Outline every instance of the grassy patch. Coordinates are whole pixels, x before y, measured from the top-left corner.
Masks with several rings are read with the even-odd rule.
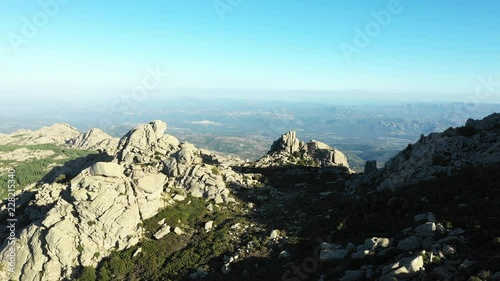
[[[41,145],[27,145],[23,146],[15,145],[10,145],[0,146],[0,152],[8,152],[16,150],[16,149],[25,148],[32,150],[50,150],[54,152],[54,154],[46,158],[40,159],[34,159],[20,163],[13,161],[7,160],[0,162],[0,165],[4,168],[14,168],[16,171],[16,176],[15,178],[18,190],[26,187],[31,184],[40,182],[42,179],[50,170],[50,165],[61,165],[68,161],[73,160],[77,158],[84,157],[92,153],[91,151],[87,151],[67,148],[51,144],[43,144]],[[5,173],[0,176],[0,198],[5,198],[8,179],[7,173]]]
[[[152,235],[158,231],[161,226],[157,223],[164,219],[166,224],[173,227],[187,225],[185,226],[193,227],[205,217],[208,213],[208,212],[205,206],[205,201],[200,198],[188,197],[185,201],[177,203],[176,205],[166,208],[159,212],[156,216],[151,219],[145,221],[144,226],[147,231]],[[192,202],[189,204],[187,203]]]
[[[144,222],[144,226],[148,232],[148,237],[138,245],[124,251],[112,253],[110,257],[103,260],[97,268],[97,280],[104,281],[113,280],[185,280],[188,274],[194,272],[199,267],[211,264],[214,259],[222,261],[222,256],[234,251],[235,241],[238,237],[234,235],[231,226],[237,223],[244,223],[243,211],[239,207],[231,205],[223,206],[218,210],[212,213],[206,209],[206,202],[202,199],[189,197],[188,199],[173,206],[166,208],[154,217]],[[183,228],[189,228],[184,236],[171,233],[159,240],[152,239],[152,235],[161,227],[158,222],[164,219],[169,226],[179,225],[179,219]],[[210,220],[214,221],[215,228],[207,233],[204,229],[204,224]],[[138,256],[134,257],[134,253],[141,247],[142,251]]]

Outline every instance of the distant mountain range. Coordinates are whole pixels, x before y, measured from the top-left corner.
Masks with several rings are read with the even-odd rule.
[[[200,147],[238,156],[244,159],[255,160],[265,154],[277,135],[289,131],[297,131],[304,140],[319,140],[342,151],[348,156],[351,168],[355,171],[362,172],[366,160],[376,160],[381,165],[410,143],[417,141],[421,134],[443,131],[450,127],[460,126],[469,118],[481,118],[498,110],[499,104],[485,104],[467,105],[463,103],[445,103],[373,104],[355,105],[328,103],[312,100],[305,102],[263,101],[247,101],[240,99],[213,100],[196,98],[171,99],[152,96],[142,102],[131,104],[131,108],[112,106],[117,102],[111,99],[107,102],[96,103],[91,106],[67,102],[60,104],[54,102],[35,109],[23,104],[6,111],[0,132],[10,133],[20,128],[35,130],[43,126],[48,126],[58,122],[69,123],[83,131],[99,128],[113,137],[120,137],[138,124],[158,119],[169,120],[170,131],[180,139],[191,142]],[[36,115],[29,113],[36,111]]]

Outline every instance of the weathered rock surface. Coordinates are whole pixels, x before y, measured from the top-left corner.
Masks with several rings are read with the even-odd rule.
[[[54,153],[53,151],[49,150],[33,150],[26,148],[20,148],[13,151],[7,152],[0,152],[0,160],[7,161],[11,161],[22,162],[34,159],[37,159],[46,158],[53,155]]]
[[[92,129],[87,132],[82,134],[76,128],[69,126],[71,125],[60,123],[34,131],[24,130],[19,130],[10,134],[0,134],[0,145],[28,145],[51,144],[66,146],[76,149],[89,150],[98,150],[105,151],[109,154],[113,154],[116,150],[119,139],[111,137],[100,129]]]
[[[421,271],[424,270],[424,261],[422,256],[418,254],[418,256],[407,258],[384,267],[384,276],[381,280],[393,280],[393,278],[399,279],[410,278],[414,277],[420,274]]]
[[[425,137],[422,135],[419,141],[408,147],[386,162],[385,167],[374,172],[358,177],[346,185],[353,193],[365,187],[379,190],[394,190],[434,178],[439,175],[450,175],[466,166],[472,166],[487,165],[497,163],[500,158],[500,113],[495,113],[480,120],[473,120],[469,119],[464,127],[450,128],[442,133],[432,133]]]
[[[13,278],[20,280],[59,280],[64,277],[69,277],[76,265],[95,266],[97,262],[95,258],[96,252],[105,257],[114,249],[125,249],[138,243],[143,231],[138,226],[141,221],[141,212],[135,196],[134,188],[129,180],[122,178],[97,176],[92,176],[88,168],[70,182],[66,196],[60,196],[62,189],[66,189],[62,184],[46,185],[39,192],[32,203],[30,212],[34,222],[21,231],[18,242],[19,247],[18,252],[19,259]],[[37,211],[37,207],[52,206],[47,212]],[[8,251],[8,247],[1,251],[0,256],[4,257]]]
[[[67,124],[58,124],[53,125],[49,127],[44,127],[38,130],[34,131],[24,130],[20,130],[8,135],[0,134],[0,145],[26,145],[49,144],[56,144],[63,145],[72,139],[77,137],[81,134],[77,129]]]
[[[115,163],[98,162],[91,166],[90,171],[90,175],[94,176],[115,177],[118,178],[123,176],[123,167]]]
[[[324,143],[318,141],[312,140],[306,143],[297,139],[296,132],[292,131],[281,136],[278,140],[274,142],[268,154],[255,163],[255,167],[276,167],[286,165],[303,165],[327,167],[332,167],[339,166],[349,168],[347,157],[340,151],[335,149]]]
[[[94,151],[100,150],[105,151],[109,154],[113,154],[116,150],[118,145],[119,140],[118,138],[114,138],[99,129],[92,129],[87,132],[78,136],[78,137],[71,139],[68,143],[69,147],[81,149],[86,150],[96,150]]]
[[[171,227],[169,225],[165,224],[164,224],[156,234],[154,234],[154,238],[158,240],[162,238],[171,232]]]
[[[137,244],[143,237],[142,223],[153,216],[169,204],[175,204],[176,200],[166,200],[166,198],[175,198],[179,201],[186,193],[196,197],[203,197],[216,203],[228,202],[236,202],[231,196],[231,188],[252,188],[256,181],[232,170],[231,166],[245,163],[239,159],[217,155],[209,151],[197,149],[193,144],[179,142],[176,138],[164,133],[167,127],[166,123],[158,120],[131,130],[120,140],[115,157],[107,162],[98,158],[66,184],[44,184],[37,192],[26,210],[32,223],[20,231],[19,238],[18,261],[13,278],[20,280],[59,280],[70,277],[74,269],[80,266],[94,266],[113,251],[126,249]],[[58,130],[70,131],[68,135],[74,139],[70,144],[76,147],[95,148],[104,143],[106,147],[113,141],[95,129],[82,136],[70,126],[60,125]],[[160,239],[171,231],[180,235],[185,231],[178,227],[172,230],[165,225],[154,237]],[[1,260],[5,261],[9,249],[5,243],[0,253]],[[46,141],[47,137],[33,138],[33,141]],[[0,279],[5,280],[6,272],[0,272]],[[214,226],[207,223],[207,232]]]

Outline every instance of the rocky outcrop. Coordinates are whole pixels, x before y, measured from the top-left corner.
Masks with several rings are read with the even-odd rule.
[[[99,129],[92,129],[87,132],[78,136],[78,137],[71,139],[68,143],[69,147],[74,148],[85,150],[93,150],[95,151],[99,150],[104,151],[111,155],[116,151],[118,144],[119,140],[118,138],[114,138]]]
[[[123,176],[123,167],[115,163],[98,162],[93,165],[90,169],[90,173],[93,177],[94,176],[115,177],[118,178]]]
[[[165,134],[167,124],[161,121],[155,121],[131,130],[120,140],[115,157],[104,161],[97,157],[95,162],[85,168],[67,184],[49,183],[39,187],[33,199],[25,209],[31,223],[20,231],[17,250],[18,260],[14,275],[9,277],[19,280],[59,280],[70,277],[74,269],[80,266],[96,266],[99,261],[115,250],[123,250],[135,245],[144,237],[142,225],[145,220],[152,217],[165,207],[178,201],[183,201],[186,194],[211,200],[216,204],[225,203],[235,204],[236,200],[231,197],[231,189],[252,188],[256,182],[232,170],[231,166],[244,164],[242,160],[218,155],[206,150],[198,149],[192,144],[182,143],[172,136]],[[97,131],[92,131],[72,142],[72,146],[93,147],[109,139]],[[183,229],[165,226],[154,236],[159,239],[171,231],[180,235],[184,233]],[[4,244],[0,253],[1,260],[6,261],[9,250],[8,244]],[[8,280],[7,272],[0,272],[0,280]],[[212,228],[207,224],[207,230]]]
[[[132,130],[121,139],[118,147],[117,158],[119,162],[132,163],[149,163],[156,152],[166,152],[157,149],[168,149],[176,146],[180,143],[174,138],[163,134],[167,128],[167,124],[165,122],[157,120],[144,126],[140,126]]]
[[[64,277],[69,278],[75,266],[95,266],[101,257],[105,257],[113,250],[125,249],[138,243],[143,234],[140,226],[142,219],[141,206],[138,199],[139,193],[131,180],[124,177],[114,177],[104,176],[91,172],[94,168],[89,168],[73,179],[68,186],[58,184],[44,185],[38,192],[35,198],[27,209],[33,222],[28,227],[21,231],[17,244],[18,261],[12,278],[19,280],[59,280]],[[9,246],[0,253],[4,259],[8,252]]]
[[[306,143],[297,139],[296,132],[292,131],[281,136],[278,140],[274,142],[268,154],[255,163],[255,167],[276,167],[288,165],[313,166],[324,167],[337,167],[339,166],[349,168],[347,157],[340,151],[335,149],[324,143],[318,141],[312,140]]]
[[[76,128],[69,126],[71,125],[60,123],[62,124],[55,124],[49,127],[44,127],[38,130],[34,131],[24,130],[20,130],[8,135],[0,134],[0,145],[26,145],[49,144],[54,144],[63,145],[72,139],[77,137],[81,134]]]
[[[290,154],[299,153],[303,151],[305,144],[297,139],[295,131],[291,131],[283,135],[276,141],[275,141],[271,147],[270,153],[279,152],[286,152]]]
[[[496,113],[481,120],[468,120],[464,127],[450,128],[442,133],[432,133],[427,136],[421,136],[420,140],[413,144],[408,145],[408,147],[386,162],[385,167],[374,172],[366,174],[355,179],[346,185],[351,192],[356,192],[364,187],[380,191],[385,190],[394,190],[408,186],[443,175],[451,175],[467,166],[491,165],[499,162],[500,156],[500,114]]]
[[[0,134],[0,145],[28,145],[53,144],[70,147],[75,149],[90,150],[99,151],[97,150],[105,151],[111,155],[116,151],[119,139],[111,137],[100,129],[92,129],[87,132],[82,134],[75,128],[67,124],[55,124],[48,127],[44,127],[35,131],[23,130],[19,130],[11,134]]]
[[[364,174],[367,175],[377,171],[377,161],[373,160],[368,160],[370,161],[366,161],[364,169]]]

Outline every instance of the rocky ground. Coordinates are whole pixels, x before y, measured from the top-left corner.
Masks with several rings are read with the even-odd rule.
[[[90,155],[62,166],[31,190],[19,194],[18,261],[15,276],[0,271],[1,280],[64,280],[318,280],[500,280],[500,157],[500,115],[494,114],[481,121],[469,121],[465,126],[425,137],[396,156],[382,169],[376,169],[376,163],[368,162],[364,174],[353,174],[343,153],[318,141],[300,142],[294,132],[287,133],[275,142],[266,156],[254,163],[200,149],[164,133],[168,126],[164,122],[156,121],[136,128],[123,137],[113,149],[111,140],[94,130],[64,141],[65,145],[86,148],[105,144],[100,154]],[[4,242],[0,255],[6,257],[9,248]],[[6,206],[3,202],[0,214],[5,220]],[[36,132],[37,139],[47,138]]]

